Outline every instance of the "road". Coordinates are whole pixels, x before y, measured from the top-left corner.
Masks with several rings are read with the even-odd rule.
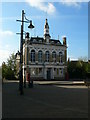
[[[7,82],[3,84],[3,96],[2,94],[3,101],[2,108],[3,118],[87,118],[88,116],[88,90],[86,86],[82,85],[66,85],[56,84],[50,85],[52,84],[47,84],[37,81],[39,82],[34,82],[34,87],[32,88],[24,88],[24,95],[19,95],[18,86],[18,82]]]

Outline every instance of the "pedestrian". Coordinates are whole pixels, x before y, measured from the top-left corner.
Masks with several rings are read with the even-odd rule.
[[[28,87],[30,87],[30,71],[28,74]]]

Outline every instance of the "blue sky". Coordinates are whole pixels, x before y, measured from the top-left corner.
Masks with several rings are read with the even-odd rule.
[[[51,38],[58,39],[58,35],[61,42],[62,42],[62,36],[66,36],[67,38],[67,43],[68,47],[67,51],[68,55],[67,57],[69,58],[69,56],[71,60],[75,60],[81,57],[87,57],[88,59],[88,2],[80,2],[82,3],[72,2],[74,3],[68,2],[64,3],[60,2],[53,2],[47,3],[49,2],[42,2],[41,4],[40,0],[37,2],[34,0],[27,0],[24,2],[2,2],[0,5],[1,9],[0,18],[0,24],[2,24],[2,27],[0,27],[0,37],[1,35],[0,44],[0,66],[2,62],[7,60],[8,56],[13,52],[15,53],[16,52],[19,50],[20,42],[20,36],[15,34],[18,32],[20,32],[20,27],[21,23],[17,22],[16,23],[16,19],[21,19],[21,12],[24,8],[26,14],[25,14],[28,19],[32,20],[34,25],[35,25],[35,29],[31,30],[27,29],[28,25],[26,22],[24,25],[24,31],[32,33],[29,35],[34,36],[38,36],[43,37],[44,31],[44,27],[46,16],[48,19],[49,26],[50,28],[50,32]]]

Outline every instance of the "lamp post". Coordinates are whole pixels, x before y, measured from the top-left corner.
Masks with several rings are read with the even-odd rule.
[[[19,76],[20,80],[19,81],[19,86],[20,94],[21,96],[24,92],[23,91],[23,35],[24,29],[23,31],[24,27],[24,22],[26,23],[30,23],[31,24],[27,27],[31,29],[35,27],[32,25],[32,21],[27,19],[25,15],[25,13],[23,9],[22,11],[22,20],[15,20],[22,23],[21,26],[21,33],[19,34],[21,34],[20,47],[20,69],[19,74],[20,72]],[[25,17],[26,21],[24,21],[24,19]]]

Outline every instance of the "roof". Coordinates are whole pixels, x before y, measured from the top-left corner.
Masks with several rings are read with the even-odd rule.
[[[59,41],[61,40],[50,39],[50,42],[58,43],[63,44]]]
[[[37,40],[37,41],[40,40],[44,40],[44,38],[42,37],[37,37],[39,36],[35,37],[31,37],[30,41]]]
[[[30,40],[30,44],[34,44],[32,43],[37,44],[46,44],[46,42],[45,42],[43,37],[37,37],[39,36],[35,37],[31,37]],[[57,45],[60,46],[58,45],[62,46],[66,46],[64,45],[59,41],[61,40],[51,39],[50,40],[50,44],[53,45]]]
[[[37,37],[39,36],[35,37],[31,37],[29,41],[27,42],[30,44],[42,44],[46,45],[45,39],[42,37]],[[61,43],[60,40],[52,39],[50,39],[49,45],[62,46],[63,46],[67,48],[67,46]],[[23,45],[25,43],[25,39],[23,39]]]

